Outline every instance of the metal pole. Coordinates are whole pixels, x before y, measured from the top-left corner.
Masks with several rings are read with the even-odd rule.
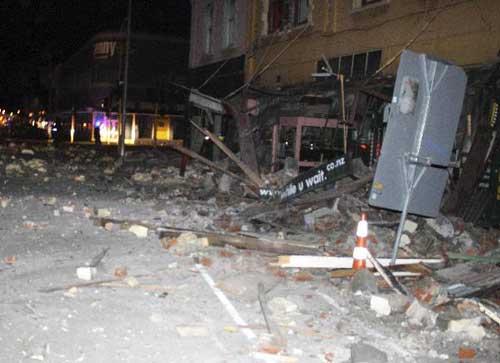
[[[406,219],[408,213],[408,209],[412,194],[412,187],[410,187],[410,188],[406,190],[406,193],[404,201],[403,208],[401,213],[400,220],[397,232],[395,243],[394,243],[392,256],[390,264],[394,265],[397,258],[397,254],[399,249],[399,246]]]
[[[127,102],[128,80],[129,57],[130,41],[131,27],[132,5],[132,0],[129,0],[128,5],[127,27],[126,42],[125,54],[124,77],[123,91],[122,104],[122,112],[120,132],[119,143],[119,155],[123,160],[125,153],[125,136],[126,114]]]
[[[411,159],[411,155],[405,155],[402,161],[402,166],[404,171],[405,181],[404,180],[405,188],[405,197],[401,214],[395,242],[393,247],[393,251],[391,260],[390,264],[394,265],[396,260],[402,235],[404,229],[404,225],[408,214],[409,207],[414,191],[419,183],[424,174],[425,168],[431,165],[431,161],[427,159],[426,164],[414,160],[415,165],[410,165]],[[417,163],[421,168],[418,174],[419,175],[415,175],[416,171]],[[408,170],[411,166],[414,170]]]
[[[343,150],[345,155],[347,155],[347,133],[348,131],[346,123],[345,107],[345,103],[344,82],[344,75],[340,73],[339,77],[340,81],[341,111],[342,120],[343,126]]]

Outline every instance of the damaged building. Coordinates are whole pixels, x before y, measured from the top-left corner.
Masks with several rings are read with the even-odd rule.
[[[340,156],[360,157],[367,166],[374,166],[380,154],[388,109],[391,100],[400,54],[406,49],[447,60],[464,68],[469,78],[467,95],[457,131],[452,161],[463,164],[467,158],[461,154],[471,148],[472,136],[479,137],[484,126],[490,125],[484,140],[475,144],[496,145],[491,137],[496,127],[497,94],[495,89],[500,38],[495,26],[500,16],[494,1],[350,1],[323,1],[305,0],[283,1],[255,1],[244,3],[225,1],[209,2],[203,6],[194,4],[192,15],[191,67],[196,70],[201,60],[213,66],[204,79],[191,86],[196,89],[200,83],[207,89],[201,91],[235,105],[250,117],[252,124],[245,128],[251,132],[259,168],[276,171],[282,168],[286,158],[293,158],[303,170]],[[457,212],[462,201],[457,195],[472,195],[483,173],[477,169],[464,188],[458,180],[461,169],[456,169],[453,183],[445,208]],[[234,150],[238,149],[237,135],[225,133],[220,124],[241,127],[241,122],[219,114],[211,124],[202,111],[198,122],[225,140]],[[233,74],[231,64],[236,54],[244,58],[244,82],[239,72]],[[193,150],[205,149],[202,135],[193,131]],[[236,27],[239,31],[235,47],[229,46],[228,40]],[[482,213],[475,210],[470,218],[477,221]],[[480,153],[484,158],[489,148],[484,146]],[[488,185],[490,200],[495,185]],[[236,17],[232,17],[235,5],[239,10]],[[224,79],[225,88],[220,86],[218,79]],[[482,171],[496,169],[482,165]],[[224,130],[237,128],[224,126]]]
[[[0,361],[96,362],[389,363],[500,362],[500,151],[498,113],[500,94],[500,12],[494,0],[191,0],[189,84],[169,83],[186,106],[184,128],[191,127],[183,142],[126,148],[122,156],[114,146],[72,143],[58,145],[22,140],[0,142],[0,287],[1,294]],[[111,51],[110,44],[91,48],[93,56]],[[78,98],[70,86],[67,107]]]

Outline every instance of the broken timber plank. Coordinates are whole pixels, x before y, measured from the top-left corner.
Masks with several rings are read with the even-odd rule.
[[[191,231],[201,237],[206,237],[208,240],[210,245],[222,247],[229,245],[239,249],[251,249],[269,253],[278,254],[288,253],[291,254],[320,254],[319,246],[315,245],[311,246],[302,244],[296,241],[282,240],[271,240],[252,237],[241,235],[199,231]],[[160,238],[172,231],[161,226],[158,230],[160,233]]]
[[[297,268],[318,268],[341,269],[348,269],[352,268],[353,258],[351,257],[316,256],[294,255],[296,256],[279,256],[277,266],[286,268],[290,267]],[[397,265],[406,265],[422,263],[427,264],[437,264],[445,262],[441,259],[397,259],[395,263]],[[383,266],[389,266],[391,259],[389,258],[377,258],[378,262]],[[367,264],[367,268],[374,268],[373,264],[368,259]]]
[[[239,235],[235,235],[223,234],[206,232],[201,235],[207,237],[210,245],[222,247],[226,245],[230,245],[239,249],[249,249],[278,254],[285,253],[281,251],[297,251],[293,254],[315,253],[320,254],[319,246],[310,246],[302,244],[298,242],[285,240],[275,240],[263,239]]]
[[[434,275],[437,281],[449,284],[447,288],[448,294],[456,298],[478,295],[493,291],[500,286],[500,268],[493,264],[478,264],[474,262],[469,262],[460,264],[437,271]]]
[[[371,263],[384,279],[387,283],[396,293],[407,296],[409,294],[407,290],[396,278],[389,269],[385,268],[386,267],[381,266],[377,259],[376,259],[367,248],[367,260]]]
[[[237,121],[239,140],[240,151],[241,157],[244,163],[250,167],[254,171],[258,172],[259,166],[257,161],[256,150],[255,144],[253,138],[253,132],[250,117],[247,112],[241,112],[228,102],[224,102],[224,105],[231,115]],[[243,106],[246,102],[246,99],[244,97],[242,102]],[[242,108],[246,108],[244,105]]]
[[[483,263],[494,264],[500,263],[500,256],[473,256],[465,255],[454,253],[449,252],[447,255],[449,259],[462,260],[467,261],[471,261],[479,263]]]
[[[354,276],[359,270],[357,270],[350,268],[352,269],[340,269],[330,272],[330,277],[333,278],[346,278]],[[422,276],[422,274],[417,272],[397,271],[392,271],[392,274],[397,277],[417,277]],[[380,276],[380,272],[375,272],[374,275],[376,276]]]
[[[206,237],[209,241],[209,245],[223,247],[228,244],[239,249],[251,249],[276,254],[320,254],[320,245],[310,245],[304,244],[298,241],[284,240],[273,240],[230,233],[212,232],[157,225],[135,220],[122,220],[110,218],[89,217],[95,224],[104,227],[108,222],[124,226],[132,224],[142,225],[151,229],[155,229],[161,238],[185,232],[190,232],[194,233],[199,237]]]
[[[210,138],[212,142],[224,152],[229,158],[235,162],[238,166],[246,175],[253,183],[260,187],[264,185],[264,183],[260,176],[251,169],[243,162],[224,144],[219,140],[219,138],[208,130],[199,126],[191,120],[191,124],[201,133]]]
[[[229,171],[219,166],[213,162],[207,159],[193,151],[182,146],[174,144],[168,144],[167,146],[179,152],[199,161],[214,169],[226,174],[248,185],[253,186],[254,184],[253,182],[241,177],[240,176]]]

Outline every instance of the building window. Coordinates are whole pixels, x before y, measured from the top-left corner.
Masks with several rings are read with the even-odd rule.
[[[356,79],[362,79],[375,73],[380,66],[381,58],[381,51],[379,50],[332,58],[328,60],[333,72],[337,74],[342,74],[346,77]],[[320,73],[325,72],[327,68],[322,59],[317,63],[317,71]]]
[[[229,47],[234,45],[236,32],[236,0],[225,0],[224,5],[224,42],[223,44],[225,48]]]
[[[353,56],[351,55],[346,55],[348,56],[344,56],[340,57],[340,66],[339,73],[349,78],[352,74],[352,66]]]
[[[367,53],[362,53],[354,55],[352,69],[352,74],[353,78],[363,78],[366,74],[366,65]]]
[[[361,9],[374,6],[381,5],[385,4],[389,2],[389,0],[353,0],[352,5],[353,10]]]
[[[295,15],[294,19],[296,25],[307,23],[308,19],[309,11],[309,1],[307,0],[296,0],[294,6],[295,4]]]
[[[204,45],[204,49],[206,54],[211,54],[213,50],[212,37],[213,39],[213,16],[214,14],[213,3],[209,2],[206,6],[204,10],[204,18],[203,16],[205,38]]]
[[[101,41],[103,42],[99,42],[95,43],[94,48],[94,58],[97,59],[107,59],[113,57],[115,53],[116,46],[116,42],[114,41]]]
[[[285,29],[287,27],[292,27],[307,23],[309,14],[309,0],[270,0],[269,5],[268,15],[269,33],[271,33]]]
[[[284,11],[289,9],[287,9],[288,1],[282,0],[271,0],[270,4],[269,13],[269,30],[271,33],[279,30],[283,28],[286,23],[288,23],[288,11]]]
[[[380,67],[381,63],[381,57],[382,53],[379,49],[379,51],[373,51],[368,53],[367,63],[366,74],[371,75],[375,73]]]

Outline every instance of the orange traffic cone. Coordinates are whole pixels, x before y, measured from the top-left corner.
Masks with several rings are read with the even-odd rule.
[[[356,243],[355,247],[353,251],[353,263],[352,268],[356,270],[366,269],[367,249],[368,223],[366,219],[366,214],[362,212],[361,216],[361,220],[358,222],[356,234]]]

